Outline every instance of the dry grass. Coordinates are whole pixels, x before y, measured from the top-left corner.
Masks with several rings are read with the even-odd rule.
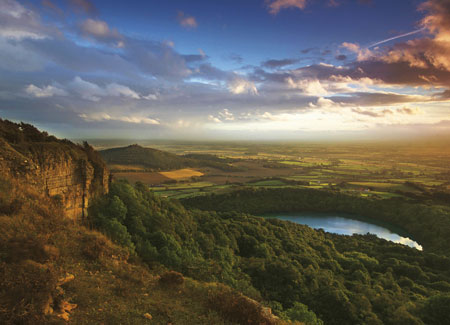
[[[165,172],[160,172],[160,174],[168,178],[176,180],[185,179],[192,177],[196,177],[204,175],[203,174],[203,173],[194,169],[186,168],[187,169],[182,169]]]
[[[162,276],[158,276],[134,258],[134,263],[128,260],[129,254],[126,250],[115,245],[103,235],[65,220],[63,212],[56,203],[28,187],[17,184],[13,181],[5,182],[0,179],[0,230],[0,312],[0,324],[66,324],[56,313],[46,315],[45,310],[57,310],[58,306],[76,304],[76,308],[70,312],[70,323],[77,324],[206,324],[229,325],[241,323],[223,314],[224,309],[211,304],[212,295],[208,295],[211,285],[185,278],[179,273],[158,269]],[[57,283],[68,274],[73,275],[73,280],[60,287]],[[230,315],[240,314],[241,303],[234,308],[228,306]]]

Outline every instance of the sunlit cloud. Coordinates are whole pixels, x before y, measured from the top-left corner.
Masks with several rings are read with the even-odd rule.
[[[248,94],[257,95],[258,91],[254,83],[252,82],[239,77],[236,77],[228,83],[228,88],[231,93],[236,95],[241,94]]]
[[[269,12],[272,14],[277,14],[280,10],[285,9],[291,8],[304,9],[306,6],[307,0],[269,0],[268,3]]]
[[[88,18],[81,23],[80,28],[81,31],[84,36],[100,41],[107,42],[115,42],[115,45],[120,48],[125,46],[124,37],[115,29],[111,29],[105,21]]]
[[[160,123],[158,120],[147,117],[137,116],[129,116],[131,115],[123,116],[112,116],[108,113],[104,113],[98,112],[100,113],[92,113],[88,114],[84,113],[78,115],[86,121],[92,122],[93,121],[117,121],[134,124],[138,124],[159,125]]]
[[[8,116],[52,122],[95,125],[99,129],[122,125],[124,131],[137,132],[146,126],[158,126],[158,134],[183,137],[193,126],[198,133],[220,131],[243,133],[247,127],[257,130],[265,130],[264,135],[276,137],[286,131],[293,137],[299,132],[380,132],[384,128],[420,133],[432,128],[450,131],[450,125],[440,122],[446,120],[450,95],[450,71],[447,66],[449,35],[448,16],[442,1],[426,1],[421,8],[424,16],[417,31],[401,34],[381,41],[367,40],[364,47],[361,40],[339,40],[334,47],[322,48],[308,44],[294,52],[271,52],[275,57],[253,56],[243,48],[242,53],[230,48],[216,49],[201,41],[201,33],[188,33],[175,27],[179,24],[187,28],[197,27],[197,19],[183,12],[172,24],[183,37],[189,34],[198,41],[177,39],[176,35],[163,35],[158,39],[140,35],[113,23],[113,19],[95,9],[89,1],[77,1],[77,10],[58,16],[55,4],[49,0],[43,4],[44,9],[14,0],[0,1],[0,110]],[[303,9],[310,3],[306,1],[269,1],[265,4],[274,14],[288,8]],[[66,10],[68,4],[57,3]],[[222,33],[230,27],[224,23]],[[313,61],[303,60],[310,55]],[[322,10],[335,10],[322,6]],[[311,6],[311,11],[321,9]],[[303,13],[293,10],[294,15]]]
[[[133,99],[140,99],[141,96],[126,86],[115,83],[108,84],[104,88],[92,82],[87,81],[77,76],[68,86],[71,90],[77,93],[84,99],[92,101],[100,101],[101,97],[112,96],[120,96],[127,97]]]
[[[36,86],[32,84],[30,84],[25,88],[25,92],[30,95],[34,97],[41,98],[56,96],[66,96],[67,92],[66,91],[62,89],[52,85],[48,85],[44,87],[41,88]]]
[[[198,25],[196,18],[192,16],[188,15],[181,11],[178,11],[178,15],[177,18],[179,23],[182,27],[189,28],[196,28]]]

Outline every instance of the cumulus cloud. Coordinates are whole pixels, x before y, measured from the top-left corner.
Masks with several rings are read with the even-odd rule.
[[[410,40],[406,42],[396,44],[384,54],[380,56],[380,60],[389,63],[405,62],[411,67],[425,69],[435,68],[441,70],[450,71],[450,3],[446,0],[428,0],[421,4],[419,8],[426,13],[425,17],[420,22],[423,28],[428,31],[429,36]]]
[[[126,86],[115,83],[108,84],[103,88],[96,84],[92,82],[86,81],[78,76],[73,79],[69,85],[69,88],[73,91],[77,93],[84,99],[96,102],[102,98],[100,97],[115,96],[120,96],[129,98],[134,99],[139,99],[142,97],[140,95],[128,87]]]
[[[131,89],[129,87],[115,83],[111,83],[106,86],[105,90],[108,96],[121,96],[128,97],[134,99],[139,99],[142,97],[141,96]]]
[[[306,6],[307,0],[270,0],[268,3],[268,8],[270,13],[273,14],[277,14],[280,10],[289,8],[293,8],[304,9]]]
[[[372,51],[368,48],[363,48],[359,46],[359,45],[355,43],[343,42],[341,46],[341,47],[345,48],[349,51],[357,54],[357,60],[360,61],[364,61],[371,58],[374,55]]]
[[[84,80],[78,76],[74,78],[74,80],[69,84],[70,88],[81,96],[81,98],[92,101],[98,101],[101,99],[100,97],[105,95],[105,91],[100,87],[97,84],[89,82]]]
[[[57,28],[49,28],[43,24],[39,15],[35,12],[27,8],[15,0],[0,0],[0,36],[9,39],[17,40],[28,39],[42,39],[58,34]]]
[[[248,94],[257,95],[258,91],[254,83],[253,82],[240,77],[236,77],[228,83],[228,87],[229,91],[233,94]]]
[[[398,108],[396,111],[401,114],[414,115],[421,114],[424,112],[418,108],[401,107],[403,108]]]
[[[305,79],[293,80],[294,79],[290,77],[286,79],[289,88],[293,89],[297,89],[301,90],[304,94],[308,95],[319,96],[324,96],[328,94],[328,92],[323,86],[320,81],[316,79],[314,80]]]
[[[88,19],[84,20],[80,26],[81,31],[84,36],[92,38],[100,41],[111,42],[115,42],[117,47],[124,47],[124,40],[123,42],[124,37],[115,29],[111,29],[105,21],[88,18]]]
[[[79,116],[86,121],[90,122],[95,121],[117,121],[135,124],[160,125],[160,123],[158,120],[147,117],[139,116],[129,116],[131,115],[123,116],[112,115],[102,112],[97,113],[92,113],[88,114],[84,113],[80,114]]]
[[[196,28],[198,25],[197,21],[195,18],[195,17],[188,15],[181,11],[178,11],[178,14],[177,19],[179,23],[181,26],[189,29],[190,28]]]
[[[66,91],[62,89],[52,85],[48,85],[44,87],[41,88],[36,86],[32,84],[30,84],[25,88],[25,92],[30,95],[34,97],[40,98],[56,96],[66,96],[67,92]]]
[[[43,24],[36,11],[26,5],[8,0],[17,9],[0,11],[0,26],[11,26],[1,30],[20,30],[14,36],[0,35],[0,109],[17,118],[33,116],[38,108],[40,121],[48,120],[56,123],[70,119],[83,126],[83,121],[90,121],[89,126],[123,127],[123,130],[145,130],[150,125],[154,125],[149,130],[161,130],[167,127],[194,126],[200,130],[203,122],[216,129],[258,128],[259,122],[275,130],[284,130],[286,125],[293,130],[304,129],[362,129],[381,123],[410,123],[425,120],[429,123],[435,121],[445,108],[445,100],[450,99],[450,73],[443,64],[419,56],[427,64],[413,65],[407,60],[393,56],[392,62],[385,59],[390,51],[401,49],[400,45],[408,42],[364,52],[362,47],[355,43],[346,42],[330,56],[329,49],[305,49],[302,53],[328,63],[306,62],[302,58],[268,59],[257,66],[245,66],[234,72],[213,64],[205,53],[181,53],[169,42],[138,39],[120,33],[112,26],[94,16],[86,17],[77,25],[64,26],[63,33],[79,32],[68,37],[57,37],[58,31]],[[429,27],[428,34],[416,34],[429,42],[445,41],[443,34]],[[244,60],[238,54],[221,58],[240,64]],[[102,44],[74,41],[74,37],[82,35]],[[445,25],[446,21],[432,18],[427,26]],[[278,11],[289,7],[286,1],[270,1],[279,5]],[[36,29],[26,22],[27,17],[34,17]],[[440,105],[433,111],[427,103]],[[333,55],[340,63],[332,66]],[[24,32],[35,33],[38,37],[28,35]],[[8,21],[2,20],[5,15],[9,16]],[[423,110],[410,107],[423,106]],[[423,95],[410,96],[415,92]]]
[[[393,114],[393,112],[392,111],[388,109],[376,110],[362,109],[359,107],[352,109],[352,112],[363,115],[376,118],[384,117],[387,115]]]
[[[336,103],[332,100],[328,98],[320,97],[319,97],[315,103],[310,102],[309,105],[310,108],[327,108],[325,109],[333,108],[338,106],[340,105]]]

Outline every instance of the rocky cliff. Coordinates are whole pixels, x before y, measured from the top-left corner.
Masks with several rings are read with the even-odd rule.
[[[95,150],[86,143],[82,147],[67,140],[59,140],[52,136],[38,130],[32,126],[24,123],[18,124],[0,119],[0,175],[12,177],[37,188],[56,200],[60,201],[65,208],[67,217],[76,220],[80,220],[85,217],[88,204],[93,197],[108,192],[110,174],[102,160]]]

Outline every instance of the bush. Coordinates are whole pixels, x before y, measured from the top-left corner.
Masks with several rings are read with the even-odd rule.
[[[159,282],[164,285],[175,286],[179,286],[184,284],[184,278],[182,274],[178,272],[173,271],[169,271],[161,275]]]
[[[297,302],[295,302],[293,306],[287,310],[285,312],[286,317],[293,321],[299,321],[304,323],[307,325],[322,325],[324,324],[322,320],[318,319],[315,313],[311,311],[309,311],[307,306],[301,303]]]
[[[277,317],[272,314],[271,309],[263,306],[256,301],[245,296],[240,293],[236,292],[229,288],[222,285],[219,285],[216,289],[209,292],[209,303],[211,308],[218,311],[226,318],[233,322],[244,324],[255,324],[273,325],[278,324],[279,320]]]

